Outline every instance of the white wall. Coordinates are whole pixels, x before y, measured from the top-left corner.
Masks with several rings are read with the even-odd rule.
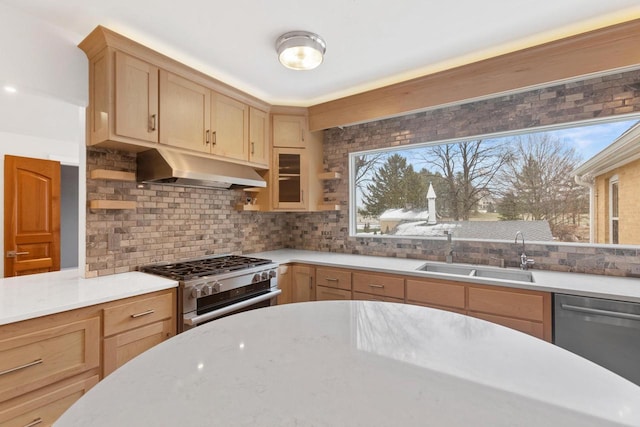
[[[79,166],[79,259],[80,272],[84,272],[85,223],[86,187],[84,180],[86,175],[85,158],[85,108],[88,102],[88,64],[85,55],[75,44],[76,36],[0,3],[0,50],[1,54],[0,79],[0,185],[0,201],[4,199],[4,155],[8,154],[36,158],[58,160],[63,164]],[[6,84],[17,87],[17,93],[7,93],[3,88]],[[4,238],[0,238],[0,253],[4,255]],[[0,262],[0,276],[4,276],[4,265]],[[4,221],[2,208],[0,210],[0,225]]]

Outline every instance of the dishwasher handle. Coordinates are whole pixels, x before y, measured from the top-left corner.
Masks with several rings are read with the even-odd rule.
[[[640,321],[640,315],[629,313],[618,312],[609,310],[605,310],[578,306],[562,303],[561,305],[562,309],[578,312],[590,314],[601,315],[612,317],[625,319],[630,320]]]

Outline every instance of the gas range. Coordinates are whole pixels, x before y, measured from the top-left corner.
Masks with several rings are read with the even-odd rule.
[[[180,261],[173,263],[159,263],[140,267],[139,271],[179,280],[180,289],[178,301],[183,320],[177,325],[180,332],[224,316],[242,311],[276,304],[276,298],[281,292],[277,283],[277,272],[278,264],[267,259],[233,255],[217,255]]]

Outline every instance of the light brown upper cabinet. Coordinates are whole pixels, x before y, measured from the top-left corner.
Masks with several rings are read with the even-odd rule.
[[[269,117],[267,113],[258,109],[249,106],[249,162],[261,165],[268,169],[270,164],[269,157]]]
[[[124,53],[110,49],[105,49],[89,61],[90,75],[89,101],[90,105],[88,120],[89,132],[89,145],[112,141],[134,144],[139,143],[158,143],[158,67]]]
[[[262,169],[268,169],[270,161],[269,104],[105,28],[99,26],[78,45],[89,58],[90,96],[88,110],[89,144],[135,152],[145,151],[159,143],[180,151],[188,151],[193,154],[247,164]]]
[[[322,132],[309,133],[307,129],[307,121],[305,116],[297,115],[285,115],[273,114],[272,118],[273,144],[272,191],[272,206],[274,210],[301,211],[315,211],[321,206],[323,191],[323,185],[318,176],[323,171]]]
[[[116,135],[152,142],[158,142],[158,80],[159,68],[121,52],[115,52],[115,131]]]
[[[306,117],[293,115],[273,115],[273,143],[274,147],[295,147],[302,148],[306,146],[308,138],[307,121]]]
[[[212,92],[211,97],[212,102],[211,113],[212,134],[211,139],[211,153],[225,157],[241,160],[248,161],[249,157],[249,109],[247,105],[238,101],[223,95]]]
[[[211,90],[184,78],[164,70],[160,70],[160,124],[161,128],[160,137],[160,143],[175,147],[210,153],[212,137],[211,126]]]
[[[274,176],[273,195],[273,205],[274,209],[288,210],[306,210],[309,205],[309,193],[308,189],[309,185],[308,175],[307,156],[306,150],[298,148],[284,148],[274,147],[274,165],[273,172]]]

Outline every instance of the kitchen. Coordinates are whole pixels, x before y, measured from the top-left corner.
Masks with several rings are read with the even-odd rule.
[[[428,241],[417,244],[411,240],[395,241],[355,239],[346,236],[347,221],[345,211],[282,214],[271,212],[239,212],[234,208],[244,197],[243,193],[218,190],[195,190],[190,196],[182,196],[176,203],[175,196],[167,193],[165,189],[138,189],[129,184],[110,182],[100,185],[93,182],[81,183],[80,204],[85,205],[84,184],[91,200],[101,193],[122,195],[124,200],[134,200],[142,205],[144,210],[127,215],[127,221],[137,221],[135,226],[123,223],[123,218],[98,212],[81,212],[81,216],[86,215],[86,229],[87,253],[81,255],[80,265],[86,265],[86,277],[96,277],[129,271],[138,266],[160,261],[173,261],[177,252],[183,258],[205,255],[214,248],[213,253],[253,253],[289,247],[315,250],[408,257],[416,247],[430,249],[434,255],[441,255],[442,241]],[[368,145],[363,134],[370,126],[358,125],[328,130],[324,144],[327,170],[346,171],[346,143],[356,140],[359,146],[347,150],[360,150],[386,144],[404,124],[417,126],[420,121],[428,120],[424,113],[416,113],[407,117],[377,122],[382,132],[388,132],[388,136]],[[135,156],[125,152],[110,152],[93,148],[85,152],[83,148],[75,155],[82,177],[85,169],[113,167],[126,170],[134,170]],[[578,258],[576,271],[605,274],[604,266],[589,263],[596,256],[595,249],[579,248],[572,255]],[[51,84],[42,90],[58,94],[64,105],[85,96],[86,88],[78,84],[70,90],[63,84]],[[74,121],[66,121],[73,132],[73,141],[78,141],[80,147],[84,148],[84,122],[81,107],[69,113]],[[187,219],[181,219],[180,207],[169,207],[170,203],[187,204],[205,219],[194,228]],[[86,81],[86,60],[77,49],[71,53],[64,49],[65,57],[78,65],[77,81]],[[3,15],[8,18],[7,28],[15,27],[19,34],[28,26],[18,24],[28,18],[16,13]],[[539,266],[559,264],[558,255],[570,258],[564,250],[536,259]],[[346,201],[347,179],[327,184],[336,187],[337,200]],[[479,244],[467,252],[471,258],[481,258],[488,254],[484,246]],[[30,56],[24,61],[36,61],[23,69],[43,69],[40,58]],[[621,85],[638,80],[631,71],[615,83]],[[602,89],[600,82],[590,84],[586,82],[585,93],[598,87],[603,91],[616,89]],[[495,112],[497,102],[486,101],[482,107],[487,111]],[[163,215],[171,219],[172,224],[161,230]],[[74,77],[58,74],[61,83],[68,83]],[[25,37],[21,42],[26,44],[25,51],[35,48],[28,44],[33,38]],[[513,251],[512,244],[504,244],[505,252]],[[527,117],[521,117],[522,123],[513,126],[526,126]],[[481,129],[472,129],[471,134],[483,133]],[[637,262],[635,252],[628,263]],[[450,115],[445,110],[433,114]],[[529,244],[533,251],[537,251],[536,244]],[[572,117],[554,119],[572,121]],[[30,136],[34,129],[23,131]],[[171,242],[170,249],[165,248],[167,241]],[[53,45],[57,38],[48,38]]]

